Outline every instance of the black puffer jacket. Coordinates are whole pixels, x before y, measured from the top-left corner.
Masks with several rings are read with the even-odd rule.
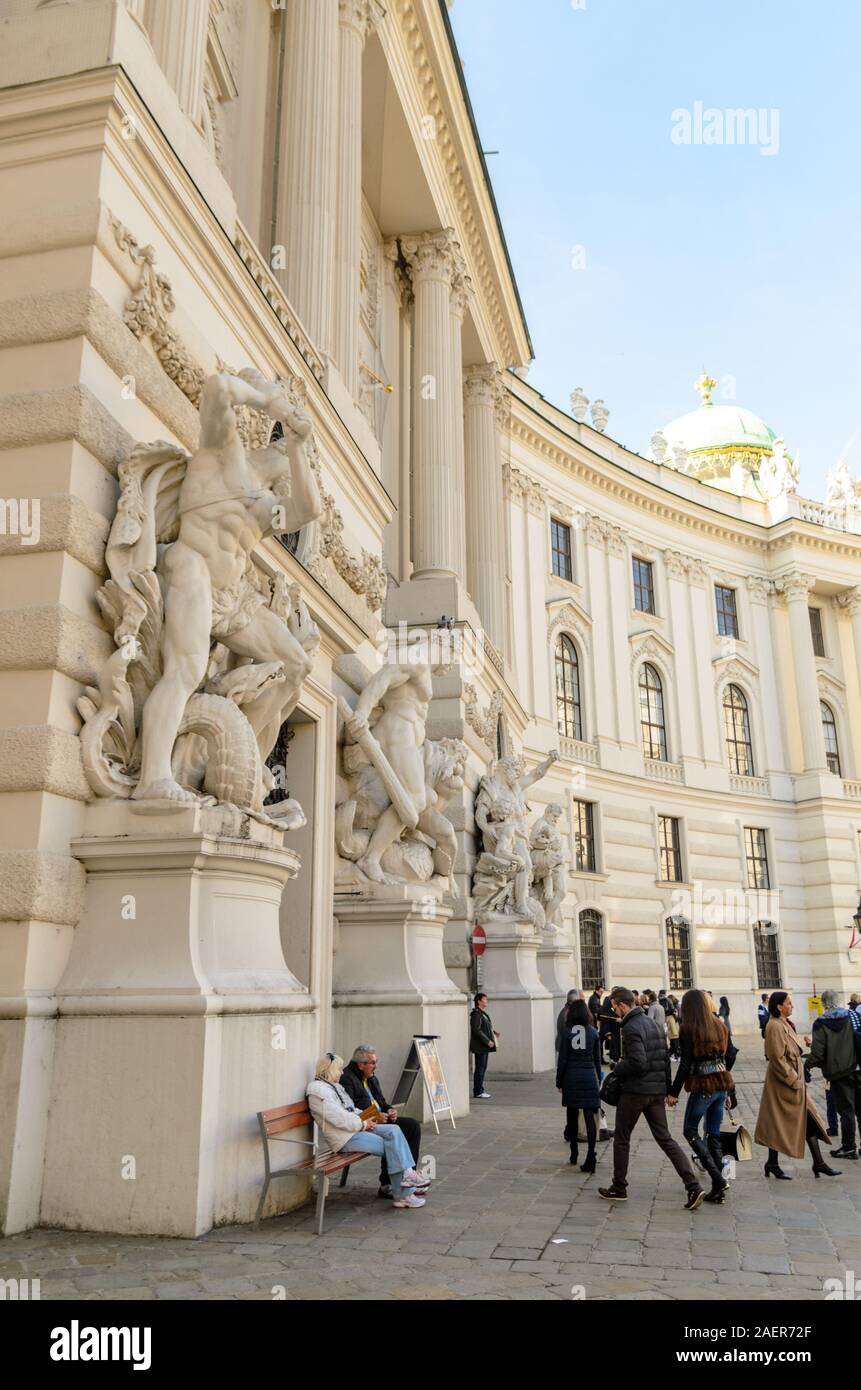
[[[666,1096],[670,1089],[670,1071],[669,1054],[664,1030],[637,1005],[627,1013],[621,1024],[622,1057],[613,1070],[620,1082],[622,1092],[655,1097]]]

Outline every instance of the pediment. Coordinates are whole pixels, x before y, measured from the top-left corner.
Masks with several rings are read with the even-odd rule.
[[[651,657],[672,666],[675,658],[674,646],[661,634],[648,627],[628,635],[631,646],[631,663],[632,667],[641,661],[647,660]]]

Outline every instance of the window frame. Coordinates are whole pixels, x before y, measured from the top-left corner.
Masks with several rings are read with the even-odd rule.
[[[664,696],[664,682],[658,669],[652,662],[644,661],[640,668],[637,681],[640,729],[643,756],[651,761],[669,762],[669,742],[667,734],[667,721],[666,702]],[[651,718],[651,695],[655,695],[660,704],[660,722]],[[660,736],[657,742],[660,750],[656,755],[654,751],[655,741],[650,731],[647,749],[645,730],[658,730]],[[646,709],[649,719],[644,722],[644,689],[646,693]],[[657,683],[657,686],[650,685],[647,673],[651,673]]]
[[[748,891],[772,891],[771,870],[767,830],[763,827],[743,826],[743,833],[746,873],[746,887]],[[756,881],[756,868],[763,865],[765,869],[765,882]],[[757,836],[755,841],[750,837]]]
[[[752,923],[752,938],[757,986],[758,991],[769,991],[782,988],[783,971],[778,940],[779,927],[772,932],[767,932],[763,929],[768,925],[777,926],[765,918]],[[777,982],[772,982],[766,978],[768,965],[773,966]],[[767,953],[764,947],[764,941],[770,941],[771,945]],[[765,960],[766,954],[773,954],[773,962]]]
[[[659,881],[663,883],[682,883],[686,881],[683,861],[681,827],[680,818],[658,812],[658,847]],[[671,876],[665,872],[665,864],[668,868],[671,857],[675,861],[678,874]],[[672,827],[670,834],[670,844],[665,844],[664,828],[667,823]]]
[[[736,640],[740,640],[740,630],[737,595],[737,589],[727,585],[715,583],[714,588],[717,629],[718,636],[730,638]],[[731,602],[729,606],[722,602],[719,596],[731,595]],[[731,617],[732,630],[727,630],[726,623]]]
[[[821,607],[808,605],[808,612],[814,656],[818,658],[826,658],[825,641]]]
[[[605,914],[595,907],[585,907],[580,909],[577,916],[577,939],[579,954],[580,976],[581,987],[584,991],[606,981],[608,974],[606,967],[606,949]],[[588,952],[584,950],[583,930],[584,924],[583,919],[588,916],[592,919],[585,925],[595,932],[598,939],[597,950]],[[586,972],[587,953],[590,959],[597,959],[600,967],[594,974],[594,978]]]
[[[836,716],[832,707],[827,701],[820,697],[820,714],[827,767],[828,771],[842,778],[842,766],[840,754],[840,742]],[[829,747],[829,729],[833,731],[833,749]],[[836,767],[832,765],[832,760],[836,763]]]
[[[671,915],[664,919],[664,937],[667,960],[668,987],[671,991],[691,989],[695,987],[694,963],[694,953],[691,923],[686,917]],[[687,973],[683,974],[686,963]],[[683,939],[682,932],[686,934]]]
[[[634,609],[652,616],[657,616],[654,566],[652,562],[645,559],[638,555],[634,554],[631,556]],[[644,589],[648,589],[649,607],[644,607],[638,600],[638,596]],[[638,576],[638,567],[646,570],[648,577],[648,584],[644,587]]]
[[[581,798],[572,798],[572,851],[573,857],[572,872],[594,874],[599,872],[595,827],[595,803]],[[584,843],[588,850],[585,863],[581,863],[581,849]],[[581,820],[585,822],[585,830],[581,825]]]
[[[550,534],[551,572],[553,576],[570,583],[574,583],[574,563],[571,526],[558,518],[551,515],[550,520]],[[563,572],[557,568],[557,556],[562,556],[567,563],[567,572]],[[561,546],[557,544],[557,536],[564,536],[565,545]]]
[[[747,696],[739,685],[731,682],[725,686],[721,702],[724,724],[724,741],[729,769],[732,775],[752,777],[756,775],[750,716],[750,704]],[[745,767],[739,766],[738,748],[745,749]],[[734,716],[740,710],[742,717],[742,730],[739,738],[738,720]],[[730,708],[733,715],[731,729],[728,715]],[[740,708],[735,701],[736,695],[741,702]],[[728,710],[728,699],[732,702]]]
[[[569,633],[563,631],[558,633],[554,645],[553,661],[554,665],[554,688],[556,707],[556,725],[559,736],[577,741],[583,741],[583,704],[580,655],[576,643]],[[565,688],[565,672],[567,666],[573,670],[573,693],[569,696]],[[570,734],[567,730],[567,713],[570,708],[573,712],[572,727],[576,731]],[[564,714],[564,721],[560,720],[560,704]],[[570,652],[572,659],[566,660],[565,653]],[[560,694],[560,668],[562,677]],[[563,721],[566,727],[562,727]]]

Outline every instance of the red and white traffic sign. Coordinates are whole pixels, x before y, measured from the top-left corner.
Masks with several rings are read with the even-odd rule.
[[[473,929],[471,940],[474,952],[476,956],[481,956],[484,952],[486,948],[486,934],[484,928],[477,924]]]

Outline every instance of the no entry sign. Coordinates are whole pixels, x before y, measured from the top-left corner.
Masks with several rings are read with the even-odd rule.
[[[486,948],[486,934],[484,928],[477,924],[473,929],[473,933],[471,939],[475,956],[481,956],[484,952]]]

